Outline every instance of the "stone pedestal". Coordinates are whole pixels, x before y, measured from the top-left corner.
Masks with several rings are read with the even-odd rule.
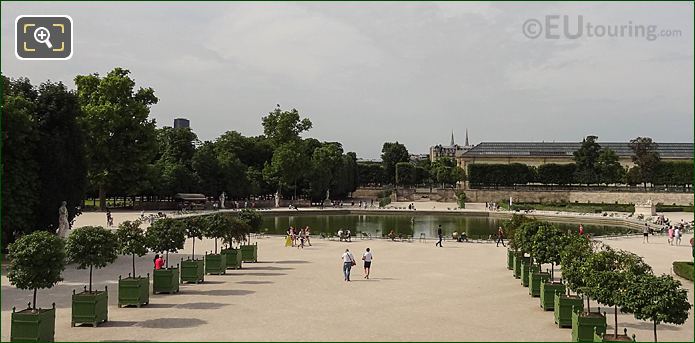
[[[637,204],[635,204],[635,216],[637,216],[641,214],[645,216],[646,217],[651,216],[655,216],[656,214],[656,204],[654,204],[651,200],[647,200],[645,203]]]

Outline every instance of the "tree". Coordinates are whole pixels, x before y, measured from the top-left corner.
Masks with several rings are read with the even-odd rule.
[[[386,182],[391,183],[395,182],[395,168],[397,163],[402,162],[409,162],[409,153],[405,145],[401,144],[397,142],[384,142],[382,149],[382,154],[381,156],[384,169],[385,178]]]
[[[435,181],[443,186],[446,184],[449,185],[454,185],[458,182],[464,179],[464,174],[462,170],[456,165],[456,160],[449,158],[437,158],[431,165],[430,173]]]
[[[250,209],[243,209],[237,213],[237,218],[248,226],[246,230],[249,235],[249,242],[250,240],[250,233],[257,233],[260,229],[263,221],[261,216],[256,210]]]
[[[221,213],[216,213],[209,216],[204,217],[206,226],[204,232],[205,237],[214,239],[214,251],[217,255],[217,240],[225,237],[227,230],[231,225],[229,217]]]
[[[410,162],[399,162],[396,164],[397,174],[396,172],[397,178],[395,181],[397,184],[408,186],[411,186],[415,184],[417,176],[416,166]]]
[[[106,193],[109,186],[134,184],[154,155],[156,147],[155,132],[155,121],[148,119],[151,105],[156,104],[158,100],[152,88],[140,88],[134,92],[135,81],[129,77],[130,71],[120,68],[116,68],[102,78],[97,74],[76,76],[75,81],[82,114],[80,120],[86,139],[87,154],[89,163],[88,174],[90,182],[98,189],[101,209],[105,208]]]
[[[16,237],[36,230],[36,207],[39,202],[39,164],[36,158],[36,153],[38,141],[38,129],[35,117],[35,100],[38,95],[35,89],[27,79],[11,80],[2,75],[3,82],[2,103],[2,198],[7,201],[2,201],[2,247],[3,251]]]
[[[146,232],[146,238],[148,246],[152,251],[166,254],[165,262],[167,269],[169,260],[168,257],[169,252],[176,253],[179,249],[183,249],[185,242],[186,228],[184,223],[179,220],[168,218],[164,218],[156,221],[150,226]]]
[[[567,287],[568,295],[570,290],[582,295],[585,288],[585,276],[582,271],[587,259],[593,254],[593,246],[586,236],[580,235],[568,234],[563,248],[560,254],[560,263],[562,266],[562,277]],[[590,308],[587,304],[587,310]]]
[[[554,267],[556,264],[560,264],[560,255],[566,241],[565,237],[566,233],[562,231],[555,225],[544,221],[539,227],[533,237],[533,241],[531,249],[531,253],[540,266],[547,263],[551,263],[551,281],[554,277]]]
[[[537,167],[537,181],[543,184],[548,184],[567,185],[573,183],[576,166],[574,163],[564,164],[547,163]]]
[[[517,230],[524,224],[530,221],[535,220],[523,215],[513,214],[511,219],[503,222],[502,227],[503,225],[505,234],[509,239],[509,244],[510,248],[516,251],[519,247],[515,239]]]
[[[606,148],[602,148],[596,162],[596,166],[598,181],[599,183],[610,184],[620,183],[623,180],[625,171],[619,161],[617,154],[613,150]]]
[[[374,162],[358,162],[357,165],[357,183],[361,186],[380,185],[386,182],[386,178],[383,164]]]
[[[144,231],[141,227],[141,223],[138,219],[134,221],[125,221],[119,224],[116,234],[120,253],[126,255],[132,255],[132,276],[136,278],[135,260],[136,256],[143,256],[148,253],[147,246],[147,242]]]
[[[342,155],[343,151],[340,143],[326,143],[312,151],[311,161],[311,181],[312,199],[319,200],[325,199],[326,191],[334,187],[339,170],[342,165]]]
[[[676,280],[671,276],[667,275],[655,276],[651,274],[645,274],[636,278],[633,284],[626,288],[625,295],[627,302],[621,310],[633,313],[636,319],[649,320],[653,321],[654,342],[657,342],[657,325],[661,323],[669,323],[681,325],[687,320],[689,311],[692,305],[688,303],[687,291],[681,287],[680,281]]]
[[[658,152],[658,145],[648,137],[637,137],[637,138],[630,140],[630,146],[633,151],[632,161],[639,167],[640,179],[646,189],[646,183],[652,183],[656,169],[660,161],[660,156]]]
[[[297,182],[304,173],[305,167],[308,164],[306,155],[303,154],[301,144],[297,142],[281,144],[274,152],[271,163],[266,165],[263,170],[264,178],[270,183],[274,183],[279,187],[283,185],[287,187],[292,186],[294,190],[294,196],[296,199],[297,189]]]
[[[585,270],[587,271],[586,280],[587,289],[586,293],[602,304],[614,307],[614,336],[617,337],[618,333],[618,322],[617,318],[618,306],[622,307],[631,301],[624,296],[628,287],[637,286],[631,282],[637,277],[647,274],[651,274],[652,270],[638,255],[625,251],[612,249],[609,247],[604,247],[604,249],[596,253],[592,254],[588,257]]]
[[[545,223],[536,220],[532,220],[523,223],[519,227],[514,233],[514,246],[520,250],[521,252],[530,254],[533,258],[532,252],[533,252],[534,237],[537,232],[539,228],[545,225]]]
[[[23,289],[33,290],[32,310],[36,310],[37,294],[38,289],[50,288],[59,282],[63,280],[61,273],[65,268],[65,258],[64,241],[60,238],[50,233],[43,231],[38,231],[23,236],[9,245],[9,266],[7,277],[10,283],[18,288]]]
[[[299,134],[312,128],[312,123],[308,118],[300,119],[300,113],[295,109],[288,111],[283,111],[279,106],[266,116],[262,117],[262,124],[264,129],[264,133],[274,147],[279,147],[280,145],[299,140]]]
[[[79,270],[89,268],[89,292],[92,293],[92,274],[94,268],[99,269],[104,267],[113,262],[117,259],[118,243],[116,235],[111,231],[99,226],[87,226],[73,229],[67,239],[65,247],[68,263],[76,263]]]
[[[195,239],[202,239],[204,236],[204,231],[206,222],[203,217],[199,216],[193,216],[183,220],[185,227],[186,237],[191,238],[192,240],[192,258],[195,259]]]
[[[594,184],[598,182],[598,173],[596,164],[601,150],[601,146],[596,141],[598,137],[589,135],[584,139],[580,148],[576,151],[573,154],[576,166],[575,176],[577,181],[582,184]]]
[[[226,226],[225,231],[221,238],[224,244],[231,248],[233,242],[241,242],[245,240],[251,229],[249,225],[238,217],[229,217],[227,221],[228,225]]]
[[[192,166],[192,160],[195,153],[195,144],[198,140],[196,134],[191,131],[190,128],[177,128],[165,127],[156,131],[157,135],[158,154],[155,163],[156,169],[161,171],[160,187],[160,194],[171,196],[177,193],[188,192],[194,191],[197,187],[197,179]]]

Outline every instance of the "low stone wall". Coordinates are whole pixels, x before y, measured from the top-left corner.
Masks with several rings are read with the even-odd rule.
[[[692,206],[694,197],[692,193],[663,193],[641,192],[592,192],[570,191],[524,191],[502,190],[469,190],[465,191],[468,202],[498,202],[502,201],[507,202],[510,196],[512,197],[514,202],[528,202],[543,203],[556,202],[603,203],[621,203],[619,204],[641,203],[651,200],[654,204],[661,203],[667,205],[673,205]]]
[[[455,190],[451,189],[433,189],[432,192],[417,192],[416,189],[410,188],[405,189],[398,189],[397,192],[398,197],[398,201],[411,202],[425,201],[446,202],[457,202]]]

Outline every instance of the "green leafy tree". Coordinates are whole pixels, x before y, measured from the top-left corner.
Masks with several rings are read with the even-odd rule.
[[[65,268],[65,258],[64,241],[58,237],[45,231],[37,231],[21,237],[9,245],[9,266],[7,277],[10,283],[18,288],[22,289],[33,290],[33,294],[32,309],[36,310],[37,294],[38,289],[50,288],[59,282],[63,280],[61,273]]]
[[[301,119],[299,112],[295,109],[288,111],[283,111],[279,106],[262,119],[262,123],[264,130],[264,134],[269,140],[274,147],[278,147],[284,144],[299,140],[299,136],[302,132],[307,131],[312,128],[312,122],[307,118]]]
[[[396,164],[397,174],[397,179],[395,180],[396,184],[407,186],[411,186],[415,184],[417,176],[416,166],[410,162],[400,162]]]
[[[283,186],[287,187],[291,186],[294,191],[294,198],[296,198],[297,192],[297,184],[299,180],[303,175],[307,164],[307,156],[303,154],[301,143],[295,142],[281,144],[275,151],[270,164],[266,164],[263,171],[264,177],[270,183],[275,183],[278,187]]]
[[[195,216],[187,218],[183,220],[185,227],[186,237],[191,238],[192,240],[192,251],[191,258],[195,260],[195,243],[196,239],[201,239],[204,237],[204,233],[206,222],[205,217],[199,216]]]
[[[576,166],[574,163],[564,164],[547,163],[537,167],[537,181],[544,184],[568,185],[573,183]]]
[[[343,162],[342,157],[343,150],[339,143],[326,143],[313,150],[311,161],[311,178],[312,198],[318,201],[325,199],[325,195],[327,190],[334,188],[340,168]]]
[[[602,304],[614,307],[614,336],[617,337],[618,333],[618,322],[617,318],[618,306],[623,306],[629,303],[630,299],[624,298],[627,288],[635,286],[632,282],[635,278],[647,274],[651,274],[652,270],[650,266],[645,263],[642,258],[635,254],[625,251],[612,249],[606,246],[604,249],[591,255],[588,257],[585,270],[587,274],[585,276],[587,288],[586,293]]]
[[[640,180],[646,189],[646,184],[652,182],[654,177],[655,172],[660,161],[660,156],[658,152],[658,145],[648,137],[637,137],[637,138],[630,140],[630,146],[633,151],[632,161],[639,167],[639,172]]]
[[[634,314],[635,319],[648,320],[653,321],[654,342],[657,342],[657,325],[661,323],[669,323],[681,325],[686,321],[692,305],[688,301],[687,291],[681,287],[680,281],[676,280],[671,276],[667,275],[655,276],[651,274],[645,274],[635,278],[634,283],[626,288],[624,296],[628,301],[621,309]]]
[[[237,216],[230,216],[227,220],[228,224],[221,238],[224,244],[226,244],[228,248],[231,248],[234,242],[241,242],[245,240],[251,229],[249,225]]]
[[[551,281],[554,277],[554,266],[561,263],[560,254],[566,242],[566,233],[561,230],[555,225],[544,221],[538,228],[532,239],[531,253],[539,265],[550,263],[551,265]]]
[[[591,241],[584,235],[580,235],[568,234],[563,248],[560,254],[560,263],[562,266],[562,277],[569,293],[570,290],[582,295],[586,286],[585,277],[583,270],[583,266],[594,251],[594,247]],[[587,309],[589,309],[588,302]]]
[[[126,255],[132,255],[132,276],[136,278],[136,273],[135,262],[136,256],[143,256],[148,253],[147,242],[145,235],[145,231],[141,228],[141,223],[138,219],[134,221],[125,221],[121,223],[116,231],[116,236],[118,241],[119,253]]]
[[[228,229],[231,225],[229,216],[222,213],[217,213],[205,217],[205,225],[204,233],[205,237],[209,238],[214,239],[214,253],[217,254],[217,240],[224,238],[227,233]]]
[[[598,182],[598,176],[597,163],[601,150],[601,146],[596,141],[598,137],[589,135],[584,139],[580,148],[573,153],[574,159],[576,166],[575,177],[577,181],[582,184],[594,184]]]
[[[620,183],[624,178],[624,169],[620,163],[617,154],[613,150],[606,148],[602,148],[596,162],[596,166],[598,181],[599,183],[610,184]]]
[[[160,186],[160,194],[170,196],[179,193],[192,192],[197,189],[197,178],[192,166],[192,160],[195,153],[195,144],[198,142],[196,134],[191,131],[190,128],[180,128],[164,127],[156,131],[157,135],[158,155],[154,164],[157,169],[161,171]]]
[[[386,178],[383,164],[375,162],[358,162],[357,165],[357,181],[360,186],[381,185],[386,183]]]
[[[516,233],[522,225],[526,223],[535,220],[530,218],[523,215],[513,214],[511,219],[503,222],[502,226],[503,226],[505,234],[509,239],[509,244],[510,248],[516,251],[520,249],[515,238],[517,235]]]
[[[168,218],[156,220],[147,230],[146,235],[147,244],[151,251],[167,254],[166,255],[165,261],[167,269],[169,260],[168,256],[169,252],[176,253],[179,249],[183,249],[186,237],[186,225],[180,220]]]
[[[86,226],[72,230],[67,239],[65,247],[68,262],[77,264],[78,269],[85,269],[89,268],[89,292],[92,293],[92,276],[94,268],[98,269],[102,268],[115,261],[118,256],[118,241],[116,235],[111,231],[99,226]]]
[[[116,68],[102,78],[97,74],[76,76],[75,81],[82,115],[80,121],[85,134],[88,159],[89,163],[88,174],[90,182],[98,189],[101,209],[105,208],[106,193],[109,188],[118,185],[136,184],[139,177],[152,159],[156,150],[155,121],[148,119],[151,105],[156,104],[158,100],[152,88],[140,88],[135,92],[135,81],[129,76],[130,71],[120,68]]]
[[[532,221],[525,222],[519,226],[519,227],[514,233],[514,246],[520,250],[521,252],[530,254],[533,258],[533,251],[534,237],[540,227],[546,225],[545,223],[538,221],[534,220]]]
[[[263,221],[261,216],[259,212],[253,209],[243,209],[237,213],[237,217],[243,222],[247,224],[249,227],[250,232],[257,233],[261,226]]]
[[[383,144],[381,157],[384,170],[385,178],[386,182],[391,183],[395,182],[395,168],[397,163],[402,162],[409,162],[409,153],[406,147],[402,144],[396,141],[397,142],[386,142]]]

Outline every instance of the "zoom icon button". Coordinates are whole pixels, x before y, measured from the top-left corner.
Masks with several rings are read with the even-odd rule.
[[[16,34],[15,54],[18,59],[25,60],[62,60],[71,59],[73,52],[73,28],[71,16],[61,15],[23,15],[16,18],[15,24]]]

